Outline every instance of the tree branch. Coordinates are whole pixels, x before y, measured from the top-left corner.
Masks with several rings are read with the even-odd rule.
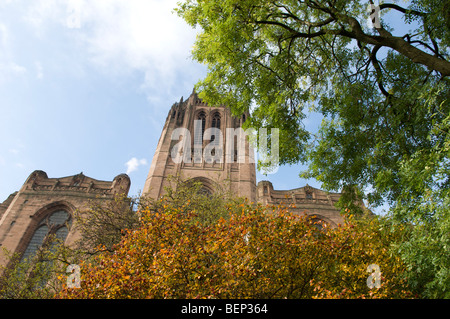
[[[332,13],[336,15],[341,20],[348,23],[352,29],[351,31],[342,30],[340,35],[345,36],[370,44],[377,46],[383,46],[391,48],[407,57],[413,62],[426,66],[441,73],[443,77],[450,76],[450,62],[433,55],[427,53],[410,44],[401,37],[394,36],[389,32],[382,28],[377,28],[377,31],[381,34],[378,36],[374,36],[366,34],[357,20],[354,18],[338,12],[332,9]]]
[[[410,13],[419,16],[424,17],[427,15],[426,13],[410,9],[406,9],[402,7],[395,4],[389,3],[383,3],[379,5],[380,10],[387,9],[387,8],[396,10],[401,12],[405,14]]]
[[[326,34],[325,33],[325,32],[321,30],[313,33],[305,33],[299,32],[296,30],[280,22],[275,21],[261,20],[255,20],[254,23],[257,24],[261,24],[274,25],[279,26],[291,32],[294,38],[302,37],[303,38],[311,38]]]
[[[391,94],[387,92],[385,88],[384,87],[382,77],[382,71],[379,62],[376,57],[377,52],[380,48],[380,46],[375,46],[370,53],[369,57],[371,62],[375,69],[376,73],[377,82],[380,90],[387,98],[390,98]]]
[[[272,25],[278,26],[288,31],[292,34],[292,38],[313,38],[328,34],[339,35],[357,40],[363,43],[371,44],[377,46],[388,47],[394,50],[408,58],[415,63],[421,64],[440,73],[443,77],[450,76],[450,62],[437,56],[433,55],[421,50],[409,43],[401,37],[394,36],[388,31],[381,27],[376,28],[380,35],[370,35],[365,33],[357,19],[342,13],[333,7],[324,8],[320,6],[320,10],[331,15],[332,17],[322,22],[327,21],[331,19],[342,22],[351,27],[350,32],[343,27],[338,30],[327,30],[321,29],[315,32],[300,32],[290,26],[278,21],[264,20],[257,20],[253,21],[255,24]],[[399,10],[407,10],[392,4],[391,7],[395,6]]]

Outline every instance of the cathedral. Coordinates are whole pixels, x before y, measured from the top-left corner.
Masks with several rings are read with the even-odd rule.
[[[300,214],[305,213],[334,227],[344,221],[335,205],[341,194],[326,192],[308,185],[290,190],[276,190],[270,181],[261,181],[256,184],[256,171],[253,151],[248,139],[244,139],[244,145],[239,145],[239,137],[235,134],[222,134],[222,132],[238,132],[249,113],[237,117],[233,116],[229,108],[222,106],[210,107],[193,91],[187,100],[182,99],[170,108],[159,140],[143,190],[143,195],[155,198],[162,196],[171,176],[179,176],[184,180],[193,180],[201,182],[203,191],[213,193],[215,184],[224,185],[237,196],[246,197],[249,201],[272,205],[283,204],[292,205],[291,212]],[[86,210],[92,202],[105,203],[113,200],[117,194],[128,194],[131,183],[130,178],[125,174],[118,175],[111,181],[102,181],[86,176],[82,173],[72,176],[56,178],[47,176],[46,172],[37,170],[31,173],[21,188],[0,204],[0,247],[11,253],[17,253],[27,256],[32,255],[52,234],[70,246],[80,237],[72,223],[73,212]],[[0,254],[0,265],[6,265],[9,260],[1,249]]]

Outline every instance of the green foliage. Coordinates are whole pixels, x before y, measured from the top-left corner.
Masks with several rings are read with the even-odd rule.
[[[345,185],[357,185],[361,190],[371,186],[373,190],[367,197],[374,204],[379,204],[383,197],[395,202],[405,185],[398,180],[400,162],[411,157],[417,152],[425,152],[448,137],[448,132],[431,133],[434,125],[439,125],[450,111],[448,100],[450,90],[448,77],[442,77],[437,64],[448,66],[448,45],[442,36],[436,36],[446,11],[437,11],[439,1],[414,1],[408,10],[395,5],[383,4],[381,12],[391,9],[404,14],[406,24],[414,20],[418,27],[401,40],[390,33],[389,20],[383,21],[380,28],[370,29],[365,22],[369,15],[366,5],[360,1],[282,1],[188,0],[179,5],[178,12],[190,25],[202,27],[193,51],[193,58],[208,66],[208,75],[197,86],[202,97],[212,104],[225,104],[230,106],[233,113],[238,114],[251,109],[251,116],[246,125],[258,129],[262,127],[280,127],[280,164],[310,162],[310,169],[301,176],[318,178],[326,189],[339,190]],[[325,118],[318,136],[312,136],[302,124],[310,107],[322,113]],[[419,63],[405,51],[415,50],[416,55],[423,55],[425,60]]]
[[[187,180],[180,176],[169,176],[168,179],[169,184],[164,187],[165,192],[162,198],[155,199],[142,196],[139,201],[139,206],[142,210],[146,210],[156,212],[162,210],[166,207],[170,207],[182,213],[186,213],[195,212],[195,216],[194,220],[206,225],[214,223],[221,218],[226,218],[229,214],[229,207],[236,207],[244,202],[243,198],[236,197],[231,189],[228,181],[212,181],[212,185],[208,185],[213,189],[205,188],[204,184],[199,179]]]
[[[123,235],[125,230],[135,228],[138,224],[138,217],[134,208],[138,204],[138,200],[130,198],[123,194],[115,195],[114,200],[106,203],[99,201],[93,201],[87,210],[83,211],[78,211],[74,213],[76,231],[80,233],[80,238],[75,245],[77,250],[82,251],[87,254],[92,254],[98,251],[99,247],[108,251],[112,251],[114,246],[119,243]]]
[[[325,189],[338,191],[350,188],[357,191],[346,192],[340,202],[342,209],[356,213],[354,207],[355,195],[366,198],[372,206],[381,205],[386,200],[392,207],[390,216],[398,223],[412,223],[411,236],[398,243],[398,248],[409,263],[410,279],[424,296],[448,296],[448,282],[443,279],[448,273],[448,246],[445,234],[449,211],[450,115],[449,7],[444,0],[413,0],[405,8],[393,1],[380,4],[381,24],[371,28],[366,22],[370,14],[367,9],[369,2],[359,1],[186,0],[179,4],[178,14],[190,24],[201,28],[193,52],[194,59],[208,66],[208,75],[196,85],[202,98],[211,104],[227,104],[235,115],[250,110],[251,115],[246,125],[257,129],[261,127],[280,128],[280,164],[309,163],[309,168],[300,176],[319,180]],[[309,110],[320,112],[324,118],[317,136],[308,131],[303,124]],[[422,246],[421,237],[437,243],[432,248]],[[403,21],[390,19],[390,11],[403,16]],[[396,30],[402,22],[410,30],[404,34]]]
[[[62,286],[59,277],[64,271],[68,263],[68,258],[72,255],[70,251],[66,249],[58,239],[54,238],[49,240],[47,244],[39,249],[35,255],[24,260],[20,254],[11,254],[6,251],[2,252],[9,258],[9,262],[6,267],[0,266],[0,299],[44,299],[53,298]]]
[[[425,298],[450,298],[450,214],[448,213],[449,201],[448,196],[444,208],[438,207],[430,200],[430,204],[436,207],[428,207],[418,208],[417,214],[429,214],[430,210],[434,212],[434,216],[425,220],[421,218],[414,219],[416,223],[412,229],[408,240],[396,244],[396,251],[402,258],[408,266],[408,272],[405,274],[411,288]]]

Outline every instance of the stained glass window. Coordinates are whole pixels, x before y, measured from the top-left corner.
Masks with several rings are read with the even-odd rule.
[[[34,233],[25,251],[23,258],[26,259],[34,255],[44,242],[46,235],[47,237],[48,230],[48,226],[46,225],[41,225]]]
[[[71,216],[67,211],[63,210],[57,210],[43,218],[39,223],[39,224],[30,240],[22,258],[24,259],[32,257],[37,253],[38,249],[49,241],[53,236],[59,240],[64,241],[68,234],[71,223]]]

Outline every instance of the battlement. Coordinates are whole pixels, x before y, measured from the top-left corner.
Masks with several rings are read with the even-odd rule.
[[[32,173],[27,180],[21,190],[21,192],[65,192],[86,193],[100,195],[113,195],[119,193],[128,193],[131,182],[129,178],[126,174],[122,174],[115,177],[113,181],[102,181],[91,178],[81,173],[76,175],[60,178],[49,178],[45,172],[37,170]]]

